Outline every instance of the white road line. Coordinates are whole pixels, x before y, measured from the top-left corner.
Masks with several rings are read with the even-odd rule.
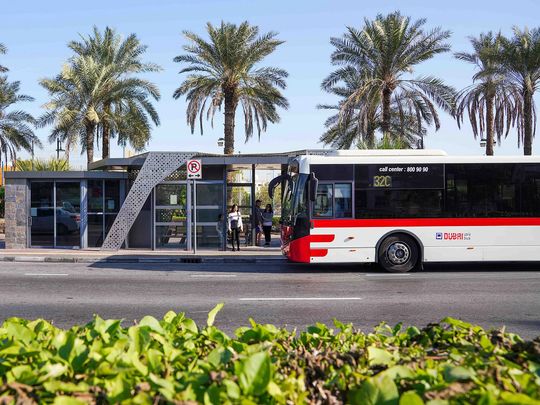
[[[224,277],[237,277],[237,275],[233,274],[194,274],[189,276],[196,278],[205,278]]]
[[[405,273],[401,274],[366,274],[367,277],[398,277],[407,276],[411,276],[411,274],[409,273]]]
[[[25,273],[25,276],[67,276],[70,274],[64,273]]]
[[[357,297],[267,297],[269,298],[263,297],[258,298],[239,298],[239,301],[333,301],[356,300],[360,300],[363,298]]]

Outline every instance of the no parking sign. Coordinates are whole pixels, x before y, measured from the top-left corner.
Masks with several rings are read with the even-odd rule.
[[[187,169],[187,178],[190,179],[202,179],[202,163],[200,159],[190,159],[187,163],[186,165]]]

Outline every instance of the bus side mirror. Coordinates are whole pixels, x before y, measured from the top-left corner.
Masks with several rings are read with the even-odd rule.
[[[310,201],[315,202],[316,200],[318,184],[318,179],[316,178],[314,173],[312,172],[310,176],[309,183],[309,195]]]
[[[277,186],[281,184],[283,181],[291,179],[289,174],[283,174],[279,176],[278,176],[270,181],[268,185],[268,193],[271,201],[274,197],[274,192]]]

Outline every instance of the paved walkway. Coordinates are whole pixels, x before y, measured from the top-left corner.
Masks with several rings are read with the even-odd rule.
[[[4,235],[0,235],[0,261],[35,262],[89,263],[98,262],[159,262],[168,263],[203,262],[208,263],[225,262],[229,263],[238,262],[249,263],[267,261],[281,261],[285,260],[279,247],[259,247],[253,246],[243,248],[239,251],[199,250],[195,253],[191,251],[166,250],[124,249],[117,251],[104,251],[97,249],[80,250],[76,249],[45,249],[41,248],[25,249],[4,249]]]

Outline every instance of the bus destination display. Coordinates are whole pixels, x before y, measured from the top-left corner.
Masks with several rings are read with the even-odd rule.
[[[381,165],[361,165],[357,166],[356,175],[356,187],[369,189],[373,188],[380,189],[433,189],[444,188],[444,170],[443,165],[437,164],[383,164]]]

